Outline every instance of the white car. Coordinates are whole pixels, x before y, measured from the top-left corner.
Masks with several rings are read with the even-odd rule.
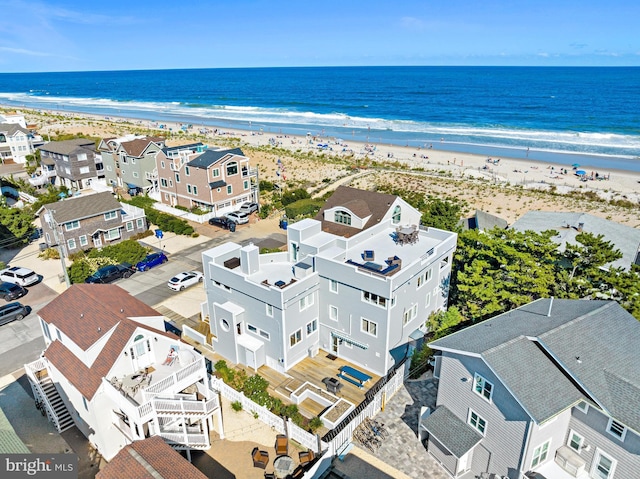
[[[203,274],[199,272],[195,271],[190,271],[184,272],[178,274],[169,280],[167,284],[170,289],[177,291],[181,291],[197,283],[202,283],[204,278]]]
[[[249,222],[249,215],[246,213],[240,211],[236,211],[226,215],[227,218],[237,224],[245,224]]]
[[[0,271],[0,281],[8,282],[20,285],[21,286],[29,286],[34,284],[38,282],[40,278],[35,272],[27,268],[21,267],[16,267],[8,268]]]

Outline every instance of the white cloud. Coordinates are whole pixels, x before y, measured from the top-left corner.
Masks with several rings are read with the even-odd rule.
[[[21,55],[37,56],[44,57],[54,56],[54,55],[44,52],[35,51],[21,48],[1,47],[0,45],[0,51],[4,51],[10,53]]]

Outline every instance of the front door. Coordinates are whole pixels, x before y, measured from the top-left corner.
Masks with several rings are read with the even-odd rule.
[[[255,352],[248,349],[245,349],[246,355],[246,365],[251,368],[255,370],[256,370],[255,353]]]
[[[332,352],[334,355],[338,355],[339,338],[335,336],[333,336],[332,339]]]

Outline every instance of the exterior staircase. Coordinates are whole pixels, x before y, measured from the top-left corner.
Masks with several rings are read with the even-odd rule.
[[[67,407],[54,384],[49,376],[45,361],[41,358],[32,363],[28,364],[25,370],[31,386],[36,403],[36,407],[46,414],[50,422],[52,422],[58,433],[60,433],[74,426],[74,421]]]

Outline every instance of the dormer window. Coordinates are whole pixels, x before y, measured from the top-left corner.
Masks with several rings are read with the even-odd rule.
[[[341,211],[336,211],[335,213],[334,222],[347,225],[351,225],[351,216],[348,212],[340,210]]]
[[[401,208],[398,204],[394,209],[392,217],[392,220],[393,224],[397,224],[400,223],[401,219]]]

